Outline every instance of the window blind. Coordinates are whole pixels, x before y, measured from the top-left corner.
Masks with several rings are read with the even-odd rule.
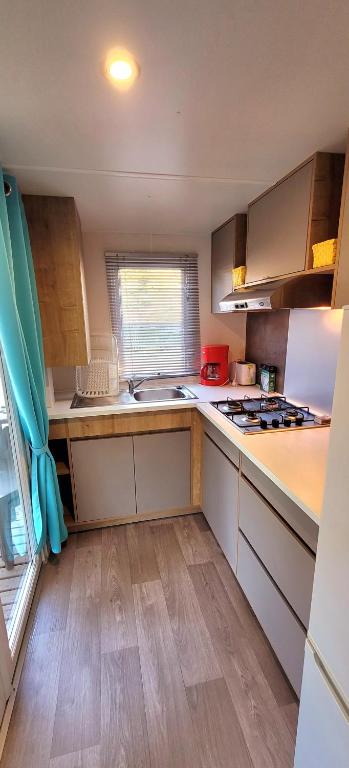
[[[120,377],[124,379],[134,376],[142,377],[159,375],[195,375],[199,372],[200,360],[200,337],[198,271],[197,255],[176,254],[116,253],[107,252],[105,256],[112,329],[117,338],[119,353]]]

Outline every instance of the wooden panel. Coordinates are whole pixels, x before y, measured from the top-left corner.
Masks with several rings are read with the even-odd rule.
[[[78,522],[118,517],[128,517],[136,514],[136,503],[135,492],[132,437],[117,437],[104,439],[72,441],[71,448],[73,471],[73,478],[76,502],[77,518]]]
[[[137,513],[186,507],[191,503],[191,492],[190,431],[186,430],[133,436]]]
[[[140,583],[150,581],[159,580],[160,577],[155,555],[152,536],[150,526],[141,523],[137,526],[128,526],[126,530],[131,572],[131,577],[132,583]]]
[[[203,512],[211,527],[226,557],[232,568],[236,570],[237,544],[238,516],[237,504],[238,500],[238,472],[236,468],[208,436],[204,434],[203,475]]]
[[[190,573],[205,621],[212,639],[221,669],[223,673],[254,765],[259,768],[291,768],[293,763],[294,742],[284,719],[248,641],[243,628],[212,562],[189,567]]]
[[[42,324],[45,359],[46,367],[69,366],[88,363],[89,354],[88,329],[85,322],[87,309],[84,302],[81,261],[81,244],[79,224],[74,198],[68,197],[39,196],[23,195],[23,201],[28,224],[36,278]]]
[[[78,598],[100,598],[101,592],[101,572],[102,552],[100,546],[86,546],[76,549],[71,590],[71,599]]]
[[[308,627],[313,586],[315,563],[315,558],[271,508],[243,477],[241,478],[239,492],[240,506],[239,527],[292,607],[306,628]]]
[[[49,762],[52,736],[52,731],[54,720],[64,635],[60,630],[52,633],[33,634],[29,644],[23,670],[1,761],[2,768],[28,768],[30,755],[30,765],[36,768],[47,768]]]
[[[248,283],[304,270],[306,266],[307,240],[310,202],[314,169],[314,158],[302,166],[251,203],[248,208],[248,224],[246,264],[247,268],[246,281]]]
[[[103,530],[102,541],[103,550],[102,571],[101,627],[101,646],[102,652],[112,652],[127,647],[131,647],[137,645],[137,639],[129,558],[128,554],[126,530],[123,526],[119,528],[108,528]]]
[[[151,763],[152,768],[163,768],[167,766],[174,768],[202,768],[192,729],[190,714],[182,678],[177,659],[177,653],[172,634],[163,593],[160,581],[133,586],[134,592],[139,646],[146,713],[148,732],[150,736],[149,742]]]
[[[66,425],[67,434],[72,438],[108,436],[126,434],[132,434],[156,431],[186,428],[191,426],[192,416],[190,408],[185,410],[161,411],[147,411],[142,413],[132,414],[116,414],[109,416],[80,417],[75,419],[66,419]]]
[[[315,163],[313,187],[310,209],[311,213],[309,224],[307,257],[306,266],[310,269],[313,265],[312,245],[321,241],[337,237],[338,233],[344,166],[344,154],[318,152],[315,156]]]
[[[224,679],[217,679],[187,689],[187,695],[201,756],[203,768],[226,768],[233,763],[235,768],[254,768],[233,703]]]
[[[318,524],[316,523],[307,515],[281,490],[252,462],[243,455],[241,456],[241,469],[242,473],[260,492],[265,498],[276,510],[310,548],[314,552],[316,553],[319,528]]]
[[[304,656],[305,632],[303,628],[289,608],[287,604],[256,557],[251,548],[240,533],[239,535],[239,547],[237,577],[241,586],[273,648],[283,668],[297,695],[300,695]]]
[[[190,578],[172,525],[152,527],[155,549],[168,611],[175,640],[180,664],[185,685],[191,685],[220,677],[221,674],[208,632],[204,622]],[[195,626],[195,633],[191,630]]]
[[[246,349],[245,356],[246,360],[260,364],[266,364],[275,365],[277,369],[276,380],[276,389],[279,393],[283,393],[286,363],[286,358],[288,338],[289,318],[290,310],[287,309],[283,310],[275,310],[271,312],[259,313],[247,312],[246,335]]]
[[[64,641],[63,652],[64,662],[61,667],[51,753],[52,757],[77,751],[100,744],[100,612],[98,600],[90,598],[70,599],[68,618]]]
[[[334,280],[332,302],[332,308],[341,308],[349,303],[349,134],[348,132],[347,148],[345,162],[344,176],[341,203],[340,216],[338,232],[338,241],[336,265]]]
[[[150,768],[149,751],[140,665],[138,647],[121,650],[115,653],[102,654],[102,683],[101,766],[108,768],[125,766],[125,768]]]
[[[232,279],[232,269],[245,264],[246,252],[246,238],[247,218],[246,214],[237,214],[212,233],[211,244],[211,311],[214,313],[220,313],[219,303],[224,297],[232,291],[233,284]]]

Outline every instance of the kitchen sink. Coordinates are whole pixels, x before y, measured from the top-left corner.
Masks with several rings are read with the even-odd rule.
[[[85,408],[109,406],[120,404],[129,405],[135,402],[153,402],[179,400],[188,400],[197,399],[197,396],[190,391],[187,387],[179,385],[174,387],[170,387],[146,389],[136,389],[132,395],[125,391],[116,396],[108,396],[96,398],[86,398],[75,394],[70,408]]]
[[[179,400],[185,400],[198,399],[186,386],[177,386],[175,387],[169,387],[148,389],[136,390],[133,395],[133,398],[138,402],[149,402]]]

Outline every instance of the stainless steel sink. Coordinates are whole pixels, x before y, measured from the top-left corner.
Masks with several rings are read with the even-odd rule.
[[[133,398],[138,402],[153,402],[177,400],[178,399],[185,400],[198,399],[186,386],[177,386],[175,387],[170,387],[146,389],[136,390],[133,395]]]

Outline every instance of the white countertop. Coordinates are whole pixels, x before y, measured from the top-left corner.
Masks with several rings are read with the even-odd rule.
[[[258,387],[234,387],[230,385],[223,387],[210,387],[189,383],[185,385],[196,395],[198,399],[189,401],[138,403],[128,401],[127,395],[118,403],[110,406],[76,409],[70,409],[70,401],[57,401],[55,405],[48,410],[50,420],[87,417],[148,410],[167,410],[187,408],[196,408],[230,440],[310,517],[319,524],[322,505],[327,459],[330,428],[326,427],[254,434],[248,435],[242,433],[210,404],[210,401],[226,399],[228,395],[237,399],[246,395],[257,396],[261,394]]]

